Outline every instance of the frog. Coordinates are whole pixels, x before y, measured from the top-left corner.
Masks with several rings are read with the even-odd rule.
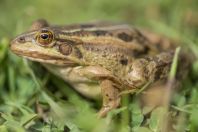
[[[109,22],[94,22],[66,25],[50,25],[45,19],[41,19],[34,22],[29,30],[15,37],[10,43],[10,50],[17,55],[40,63],[49,70],[49,71],[63,79],[84,96],[92,98],[102,97],[102,107],[98,113],[99,117],[105,117],[109,111],[119,107],[122,95],[129,93],[133,93],[140,89],[149,82],[153,83],[159,80],[166,79],[169,73],[172,62],[177,45],[172,43],[169,39],[165,39],[159,36],[142,29],[126,24],[120,24]]]

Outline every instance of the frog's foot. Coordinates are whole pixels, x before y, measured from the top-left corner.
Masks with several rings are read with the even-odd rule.
[[[103,99],[103,105],[100,111],[99,112],[99,117],[105,117],[109,111],[113,109],[118,107],[120,103],[120,101],[119,90],[113,86],[113,85],[112,81],[108,80],[104,80],[100,83]]]

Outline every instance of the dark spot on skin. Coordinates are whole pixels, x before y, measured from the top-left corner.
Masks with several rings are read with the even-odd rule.
[[[107,95],[106,93],[106,97],[109,97],[108,93]]]
[[[123,32],[124,33],[120,33],[118,34],[118,38],[119,38],[124,41],[127,42],[129,42],[133,40],[133,37]]]
[[[127,65],[128,64],[128,60],[126,59],[121,59],[120,62],[122,65]]]
[[[138,29],[134,29],[137,35],[139,36],[143,36],[143,35]]]
[[[162,68],[159,67],[157,71],[156,71],[154,76],[154,80],[159,80],[161,77],[162,71],[163,73],[163,68],[161,67]]]
[[[143,58],[148,61],[152,61],[152,58],[150,56],[147,56]]]
[[[149,54],[148,53],[150,49],[147,45],[144,49],[143,53],[145,54]]]
[[[70,45],[66,44],[61,44],[59,47],[60,54],[61,53],[64,55],[69,55],[72,51],[72,47]]]
[[[92,32],[97,36],[105,36],[107,33],[107,31],[99,30],[95,31]]]
[[[102,57],[107,57],[107,55],[106,54],[102,54]]]
[[[161,64],[159,57],[155,56],[153,58],[152,56],[152,61],[154,61],[159,67]]]
[[[149,40],[143,35],[145,34],[142,34],[139,30],[135,29],[137,36],[136,35],[136,40],[141,44],[146,44],[144,43],[149,42]]]
[[[136,50],[138,49],[133,50],[133,56],[136,57],[137,57],[148,54],[149,50],[150,50],[148,46],[146,46],[146,48],[145,46],[143,50]]]
[[[109,98],[109,101],[112,101],[112,98]]]
[[[76,47],[74,48],[75,54],[77,57],[78,58],[80,59],[84,57],[83,56],[80,50]]]

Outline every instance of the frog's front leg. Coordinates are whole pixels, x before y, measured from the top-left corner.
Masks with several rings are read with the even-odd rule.
[[[76,70],[80,76],[84,76],[88,78],[89,79],[94,80],[98,80],[109,79],[113,80],[117,81],[115,80],[119,81],[115,78],[117,77],[114,77],[110,71],[100,66],[84,66],[86,67],[81,67],[77,70]]]
[[[99,116],[102,117],[106,116],[107,113],[111,110],[118,107],[120,103],[120,97],[119,93],[120,93],[119,89],[114,86],[112,81],[110,80],[102,80],[100,84],[102,93],[103,101],[103,105],[99,113]]]
[[[111,72],[104,68],[99,66],[88,66],[80,69],[78,71],[81,76],[85,76],[90,79],[97,80],[99,81],[102,95],[103,101],[103,105],[99,113],[99,116],[102,117],[106,116],[107,113],[111,110],[119,106],[120,102],[120,92],[118,88],[114,82],[118,83],[118,81],[111,73]]]

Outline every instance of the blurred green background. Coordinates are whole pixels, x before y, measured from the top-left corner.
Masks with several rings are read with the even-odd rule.
[[[18,1],[10,0],[1,0],[0,8],[1,12],[0,11],[1,20],[0,18],[1,32],[0,30],[1,35],[14,35],[22,30],[27,29],[33,21],[39,18],[47,19],[50,23],[55,24],[64,24],[84,22],[95,20],[105,20],[118,21],[128,23],[132,23],[140,25],[149,25],[153,21],[161,22],[169,27],[182,31],[189,30],[194,31],[196,30],[190,30],[196,28],[198,22],[197,17],[197,1],[195,0],[157,0],[142,0],[138,1],[132,0],[94,0],[61,0],[57,1],[53,0],[50,1],[46,0],[33,0],[35,1],[23,0]]]
[[[145,117],[144,112],[150,108],[141,109],[138,102],[138,96],[127,96],[123,98],[122,107],[110,113],[106,119],[96,119],[96,113],[100,106],[100,101],[90,100],[81,96],[59,79],[48,73],[37,63],[33,63],[16,56],[9,51],[9,42],[11,38],[25,31],[30,27],[31,23],[37,19],[42,18],[46,19],[49,23],[59,25],[74,23],[78,23],[101,20],[126,23],[154,31],[180,41],[193,51],[196,57],[198,54],[198,0],[107,0],[19,0],[0,0],[0,132],[15,131],[33,131],[54,132],[58,131],[87,132],[126,132],[130,131],[145,132],[156,132],[160,131],[161,121],[159,118],[164,108],[157,108],[151,112],[150,117]],[[190,74],[184,83],[181,92],[175,94],[173,98],[172,108],[169,112],[175,119],[172,125],[174,131],[187,131],[196,132],[198,128],[198,84],[197,80],[198,76],[198,62],[196,59],[192,66]]]

